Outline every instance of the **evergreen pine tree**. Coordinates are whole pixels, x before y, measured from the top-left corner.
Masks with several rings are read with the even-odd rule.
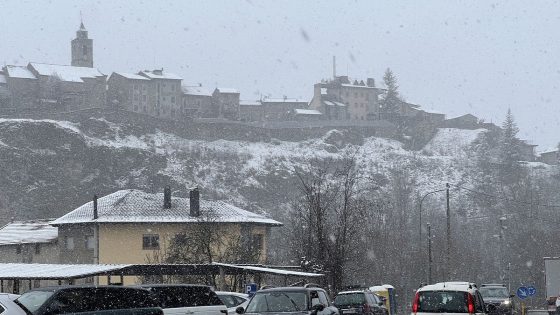
[[[514,176],[519,167],[518,162],[521,158],[520,146],[520,142],[517,136],[519,130],[510,109],[509,108],[502,126],[502,133],[499,146],[499,156],[500,174],[503,179]]]
[[[392,114],[398,112],[399,105],[402,101],[399,94],[398,89],[397,79],[390,68],[387,68],[383,77],[383,80],[386,86],[387,90],[384,100],[381,103],[383,113]]]

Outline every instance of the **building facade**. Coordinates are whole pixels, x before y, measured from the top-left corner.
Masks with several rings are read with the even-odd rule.
[[[213,101],[213,105],[216,110],[218,114],[217,117],[232,120],[239,120],[240,116],[239,106],[240,100],[240,93],[238,90],[230,88],[216,88],[212,94]]]
[[[0,263],[58,263],[59,258],[58,249],[58,229],[49,224],[51,220],[33,220],[29,221],[20,221],[12,222],[0,228]]]
[[[195,118],[199,117],[206,118],[217,117],[218,114],[216,110],[212,105],[212,93],[200,85],[196,86],[189,86],[183,85],[182,88],[183,96],[182,94],[181,114],[185,117],[191,118]]]
[[[303,100],[283,97],[285,98],[264,98],[261,102],[263,107],[264,113],[264,119],[270,121],[283,121],[290,120],[291,116],[295,109],[308,109],[308,102]]]
[[[379,103],[379,95],[383,94],[383,89],[376,88],[373,78],[368,78],[365,84],[363,80],[351,82],[347,76],[336,76],[334,80],[318,83],[314,85],[314,95],[309,108],[317,110],[323,113],[325,119],[334,120],[371,120],[376,119],[380,110]]]

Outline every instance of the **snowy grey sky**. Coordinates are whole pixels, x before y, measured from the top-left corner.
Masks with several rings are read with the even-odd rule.
[[[560,1],[457,1],[443,0],[421,1],[266,1],[249,0],[199,1],[90,1],[62,0],[42,1],[0,0],[0,63],[24,65],[30,61],[63,64],[70,64],[70,42],[79,26],[81,10],[85,25],[94,41],[94,65],[107,75],[113,71],[134,72],[145,69],[160,68],[181,75],[186,83],[201,83],[210,89],[217,86],[239,88],[243,99],[258,99],[262,95],[311,98],[315,82],[332,76],[332,55],[337,56],[337,73],[360,79],[373,76],[379,83],[385,68],[390,67],[398,77],[401,92],[408,101],[445,113],[449,116],[471,113],[500,125],[508,108],[512,109],[521,130],[520,136],[539,145],[539,151],[559,143],[560,83]]]

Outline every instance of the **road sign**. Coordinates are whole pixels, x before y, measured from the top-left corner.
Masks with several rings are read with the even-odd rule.
[[[517,296],[521,299],[524,299],[528,297],[529,295],[528,291],[529,291],[527,287],[522,287],[524,286],[520,287],[519,287],[516,292]]]
[[[532,297],[533,296],[536,294],[536,288],[532,286],[527,286],[527,290],[528,296]]]
[[[257,290],[257,285],[255,283],[251,283],[246,285],[246,294],[250,295],[251,296],[255,294]]]

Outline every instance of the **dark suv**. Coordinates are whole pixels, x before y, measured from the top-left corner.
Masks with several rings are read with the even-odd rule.
[[[515,300],[513,299],[514,295],[511,295],[505,285],[499,284],[482,284],[479,290],[482,296],[487,309],[488,313],[492,314],[509,315],[517,315],[519,312],[518,306]]]
[[[98,313],[109,314],[130,314],[129,309],[136,309],[136,314],[163,314],[162,309],[158,307],[148,291],[144,289],[118,286],[62,286],[58,287],[48,287],[35,289],[28,291],[15,300],[15,303],[24,309],[28,314],[35,315],[68,314],[88,312],[94,314]],[[115,312],[122,309],[123,311]]]
[[[328,299],[327,294],[324,290],[318,287],[308,286],[304,287],[280,287],[260,290],[252,297],[246,309],[239,307],[235,312],[239,314],[265,314],[292,313],[314,315],[339,315],[338,309],[331,304]]]
[[[366,290],[355,290],[353,291],[346,291],[340,292],[336,295],[333,303],[344,315],[348,314],[367,315],[387,315],[387,309],[383,306],[384,304],[377,296],[370,291]]]

